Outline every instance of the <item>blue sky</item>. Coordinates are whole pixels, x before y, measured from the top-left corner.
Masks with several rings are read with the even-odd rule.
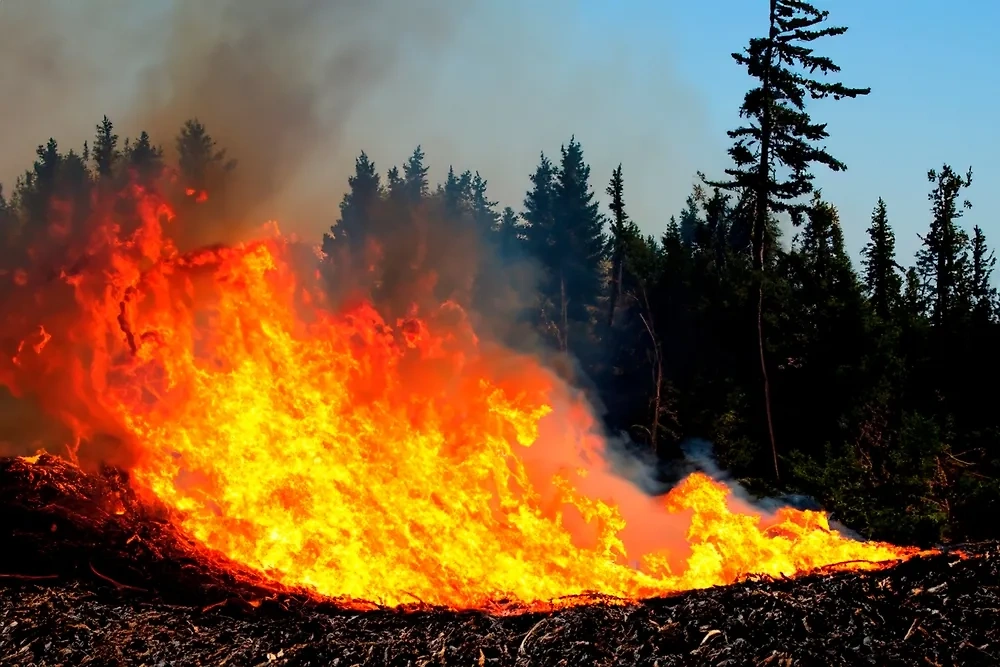
[[[344,43],[361,34],[368,46],[363,58],[382,58],[381,65],[362,79],[327,78],[313,92],[316,114],[330,122],[311,128],[298,163],[306,167],[282,184],[280,196],[259,215],[281,219],[283,227],[316,238],[328,227],[358,152],[366,150],[383,173],[422,143],[435,180],[442,180],[449,165],[483,172],[494,198],[519,210],[540,150],[556,156],[560,145],[576,134],[591,165],[594,189],[602,196],[613,167],[624,163],[627,209],[645,231],[658,235],[683,205],[698,170],[719,176],[726,165],[727,130],[739,124],[737,109],[751,81],[729,56],[765,28],[767,0],[700,0],[696,2],[637,0],[430,0],[424,5],[403,5],[404,0],[368,0],[362,20],[343,2],[320,3],[312,35],[284,35],[287,44],[301,51],[302,70],[320,74]],[[815,0],[850,32],[815,45],[842,65],[845,83],[873,88],[869,98],[814,104],[814,118],[830,123],[829,150],[849,166],[847,173],[816,172],[825,197],[837,205],[850,249],[857,257],[877,197],[886,198],[902,263],[909,263],[929,222],[926,171],[947,162],[960,169],[974,167],[974,183],[968,194],[974,205],[963,224],[983,226],[993,247],[1000,245],[1000,171],[996,157],[1000,144],[996,110],[1000,97],[1000,42],[993,33],[1000,17],[1000,2],[956,0],[946,10],[929,0]],[[245,7],[249,0],[151,0],[147,2],[41,0],[0,5],[0,41],[10,57],[0,58],[0,76],[10,93],[0,97],[0,117],[17,119],[21,131],[0,134],[0,180],[8,185],[33,157],[34,147],[54,134],[65,145],[81,145],[105,112],[116,121],[121,133],[134,135],[150,121],[135,110],[149,100],[151,73],[168,61],[166,53],[191,53],[192,26],[172,23],[169,8],[183,6],[202,34],[229,34],[225,6]],[[220,139],[229,129],[196,99],[177,113],[199,115]],[[264,136],[274,124],[250,124]],[[226,104],[246,107],[238,92]],[[153,136],[169,147],[170,137]],[[280,44],[268,53],[284,53]]]
[[[1000,146],[997,111],[1000,95],[1000,43],[995,32],[1000,15],[1000,3],[967,0],[952,2],[947,11],[931,0],[843,0],[817,3],[831,10],[831,22],[851,28],[846,35],[816,42],[817,51],[830,55],[843,68],[842,78],[847,84],[873,88],[870,97],[813,105],[815,119],[829,122],[830,150],[849,165],[846,173],[833,174],[818,168],[817,177],[824,194],[838,206],[850,245],[855,252],[864,242],[864,230],[878,196],[886,198],[901,256],[909,258],[919,243],[915,233],[923,232],[929,222],[926,171],[947,161],[960,170],[973,166],[974,182],[968,193],[975,207],[963,221],[968,227],[978,223],[987,233],[994,247],[1000,242],[1000,174],[995,157]],[[727,145],[724,132],[738,122],[736,111],[750,80],[728,55],[760,31],[767,12],[764,0],[711,0],[661,3],[641,0],[617,3],[587,0],[586,23],[628,33],[638,52],[665,44],[678,79],[689,83],[697,92],[706,113],[711,142],[723,151]],[[710,170],[712,164],[689,166]]]

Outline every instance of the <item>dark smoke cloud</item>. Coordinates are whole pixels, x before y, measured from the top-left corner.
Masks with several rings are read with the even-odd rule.
[[[263,222],[267,217],[290,208],[291,183],[324,153],[336,152],[346,125],[358,104],[403,61],[416,52],[432,52],[446,45],[457,21],[478,3],[455,0],[439,0],[433,3],[402,3],[389,0],[216,0],[171,0],[134,3],[123,0],[95,0],[85,3],[37,0],[0,3],[0,76],[6,91],[0,98],[0,117],[17,123],[0,137],[0,177],[10,189],[12,178],[30,164],[34,146],[53,136],[75,149],[93,135],[93,126],[105,113],[115,121],[121,138],[145,130],[171,154],[176,134],[184,121],[196,116],[238,164],[235,192],[229,193],[231,217]],[[343,186],[329,182],[322,190]]]
[[[323,152],[335,150],[355,107],[395,66],[409,49],[435,49],[444,43],[467,2],[403,3],[386,0],[293,0],[281,2],[234,0],[207,3],[196,0],[175,0],[162,27],[167,45],[165,58],[144,71],[130,124],[147,129],[155,137],[171,137],[185,119],[197,117],[238,163],[233,213],[242,218],[265,219],[288,207],[288,185]]]

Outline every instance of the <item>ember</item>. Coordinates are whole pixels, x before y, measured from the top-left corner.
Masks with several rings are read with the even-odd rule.
[[[397,604],[414,600],[457,607],[483,607],[500,598],[528,603],[591,592],[632,599],[734,582],[750,574],[788,576],[836,562],[854,569],[915,554],[915,550],[852,540],[831,531],[824,514],[786,509],[766,518],[704,474],[694,474],[661,499],[648,498],[610,473],[587,406],[538,362],[480,339],[460,305],[450,302],[390,323],[367,301],[337,311],[326,305],[323,291],[294,268],[297,245],[276,231],[250,244],[180,253],[170,239],[171,209],[153,193],[136,190],[137,223],[132,233],[109,213],[95,220],[71,267],[61,268],[59,281],[30,282],[19,289],[32,296],[20,317],[21,342],[1,371],[12,391],[37,395],[52,412],[75,424],[82,440],[110,430],[134,449],[130,473],[138,491],[164,504],[179,527],[200,544],[285,586],[304,586],[323,595]],[[70,290],[76,311],[53,307]],[[47,389],[70,384],[71,399]]]

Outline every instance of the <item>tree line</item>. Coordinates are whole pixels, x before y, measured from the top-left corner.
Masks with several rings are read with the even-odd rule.
[[[945,164],[928,172],[928,222],[915,258],[897,256],[889,201],[874,201],[867,242],[856,262],[847,253],[837,207],[813,187],[813,168],[846,169],[824,146],[828,130],[807,113],[808,100],[856,98],[871,91],[825,80],[840,68],[813,50],[814,41],[843,34],[847,28],[827,26],[828,13],[798,0],[768,0],[767,33],[733,56],[755,82],[739,111],[744,124],[730,132],[732,167],[716,178],[701,174],[682,210],[662,223],[662,232],[645,235],[628,213],[625,167],[605,176],[609,204],[602,212],[581,143],[573,136],[554,157],[541,154],[520,207],[499,209],[479,172],[449,169],[445,182],[431,187],[425,155],[419,146],[402,166],[381,173],[366,153],[360,155],[322,249],[337,269],[363,273],[374,251],[388,268],[371,285],[390,293],[415,282],[399,252],[458,254],[455,238],[470,235],[490,251],[480,256],[470,298],[485,311],[497,296],[497,276],[513,264],[534,267],[530,298],[520,306],[518,322],[558,353],[576,360],[610,431],[626,433],[633,446],[655,453],[668,472],[687,438],[710,440],[720,464],[761,495],[794,491],[815,497],[840,520],[868,537],[919,544],[996,537],[1000,530],[991,518],[1000,505],[1000,417],[994,409],[990,385],[1000,374],[1000,306],[992,275],[996,262],[982,228],[961,226],[973,174]],[[167,169],[163,152],[146,134],[120,143],[106,117],[89,148],[62,153],[54,139],[38,149],[37,159],[6,199],[0,190],[0,224],[9,249],[51,224],[55,200],[76,200],[73,215],[85,215],[92,190],[134,179],[154,181]],[[223,189],[236,165],[217,147],[201,122],[186,122],[175,142],[177,186],[185,191]],[[427,236],[426,219],[437,220],[437,235]]]

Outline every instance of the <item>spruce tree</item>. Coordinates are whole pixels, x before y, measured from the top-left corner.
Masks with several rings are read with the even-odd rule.
[[[450,166],[446,180],[441,191],[446,212],[451,216],[457,218],[464,213],[471,198],[471,172],[466,171],[459,176],[455,173],[454,168]]]
[[[964,178],[956,172],[946,163],[940,171],[932,170],[928,171],[928,180],[935,185],[928,197],[932,204],[932,221],[927,234],[920,237],[923,245],[917,254],[917,268],[924,285],[928,291],[930,312],[933,323],[938,326],[951,325],[963,311],[965,282],[968,270],[968,235],[957,225],[964,209],[971,209],[971,203],[965,199],[959,207],[959,198],[963,189],[972,185],[972,172],[971,167]]]
[[[685,207],[679,217],[679,226],[682,241],[689,249],[704,242],[704,223],[699,214],[699,202],[703,201],[704,197],[700,187],[696,186],[693,192],[685,201]]]
[[[885,202],[880,197],[873,212],[871,224],[867,231],[869,239],[862,251],[862,264],[864,268],[864,285],[875,312],[884,322],[888,322],[901,297],[902,281],[895,255],[895,236],[888,220]]]
[[[549,248],[554,242],[553,237],[555,222],[554,212],[555,208],[555,168],[551,161],[542,153],[536,171],[529,177],[533,187],[528,192],[523,203],[524,209],[523,218],[528,226],[527,235],[531,251],[543,264],[548,261]]]
[[[613,214],[611,225],[611,270],[609,304],[607,326],[611,326],[613,322],[616,308],[622,289],[629,218],[625,210],[623,195],[623,183],[622,166],[620,163],[613,173],[606,192],[611,198],[609,206]]]
[[[521,245],[523,233],[522,227],[520,223],[520,216],[509,206],[503,209],[498,225],[497,232],[499,240],[499,246],[502,257],[509,258],[515,257]]]
[[[586,328],[601,291],[600,261],[603,257],[605,241],[602,229],[603,221],[589,183],[590,167],[585,163],[581,145],[572,137],[570,143],[561,147],[561,161],[557,169],[543,153],[540,162],[531,178],[532,186],[526,196],[524,218],[528,224],[526,234],[530,250],[543,268],[545,275],[540,285],[543,324],[551,331],[561,352],[569,349],[570,328]]]
[[[555,182],[555,228],[556,252],[550,256],[550,266],[556,281],[554,299],[558,306],[558,314],[565,350],[571,322],[585,325],[590,317],[589,309],[596,306],[601,290],[600,262],[604,255],[605,240],[603,232],[603,219],[589,181],[590,167],[584,160],[581,144],[572,137],[568,145],[561,147],[562,158]]]
[[[985,235],[979,226],[974,226],[971,246],[972,262],[971,291],[974,322],[980,326],[994,320],[998,308],[997,297],[997,290],[992,286],[991,279],[996,263],[995,253],[987,248]]]
[[[163,151],[161,147],[153,145],[147,132],[142,131],[138,139],[130,145],[126,154],[129,167],[135,174],[141,183],[150,183],[162,173],[163,167]]]
[[[724,265],[728,239],[730,231],[729,219],[730,215],[730,195],[717,188],[713,192],[712,197],[707,199],[703,204],[704,214],[704,234],[708,249],[710,249],[715,262],[716,269],[720,269]]]
[[[766,414],[776,477],[780,476],[772,415],[763,326],[763,276],[769,244],[768,231],[773,213],[788,213],[797,225],[810,206],[800,198],[813,191],[812,165],[821,164],[835,171],[843,171],[846,166],[817,144],[829,136],[825,124],[815,123],[805,109],[806,98],[853,98],[870,93],[870,89],[850,88],[840,83],[825,83],[810,77],[817,71],[827,75],[841,70],[829,57],[815,55],[809,44],[817,39],[844,34],[846,27],[818,27],[827,20],[829,13],[801,0],[770,0],[768,36],[751,39],[745,51],[731,55],[759,84],[747,93],[739,114],[752,122],[728,133],[735,142],[729,152],[735,166],[726,170],[729,181],[708,183],[716,187],[750,195],[752,202],[752,249],[758,296],[758,343]]]
[[[118,148],[118,135],[114,133],[113,123],[104,115],[102,122],[96,126],[96,134],[93,146],[90,150],[90,154],[94,162],[99,179],[107,179],[112,173],[114,166],[120,155]]]
[[[542,152],[537,168],[529,177],[532,187],[526,194],[523,204],[524,210],[522,217],[525,222],[526,249],[544,270],[539,280],[538,288],[540,303],[541,327],[551,327],[552,319],[549,315],[554,305],[550,298],[553,291],[553,277],[550,268],[555,262],[556,245],[555,234],[555,207],[556,203],[555,182],[555,167],[546,155]],[[562,342],[558,340],[560,347]]]
[[[902,301],[907,320],[912,323],[916,321],[924,315],[926,308],[926,299],[924,295],[918,270],[915,266],[911,266],[906,270]]]
[[[205,190],[216,184],[215,180],[220,174],[232,170],[236,164],[234,160],[227,160],[225,150],[217,148],[216,142],[207,131],[206,127],[196,118],[185,122],[176,140],[176,147],[178,158],[178,166],[184,182],[184,187]]]
[[[480,234],[487,235],[496,231],[500,218],[495,209],[498,202],[489,200],[487,193],[487,182],[477,171],[472,179],[470,187],[470,208],[473,223]]]
[[[792,448],[808,451],[809,446],[827,441],[842,442],[849,434],[842,431],[842,418],[865,388],[861,371],[867,333],[863,313],[861,287],[846,251],[837,209],[816,194],[805,218],[798,248],[794,252],[791,312],[787,326],[792,332],[787,356],[796,360],[791,369],[785,369],[783,384],[791,394],[783,400],[784,430],[792,440]],[[815,401],[815,395],[827,394],[823,401]]]
[[[387,171],[386,185],[387,195],[387,200],[398,205],[407,202],[408,193],[406,186],[406,182],[400,174],[398,167],[394,166]]]
[[[368,229],[371,217],[383,194],[381,180],[374,163],[363,150],[355,162],[355,173],[348,178],[348,192],[345,193],[339,206],[340,216],[335,226],[331,227],[331,233],[324,237],[324,251],[329,254],[333,247],[334,240],[345,242],[356,250]]]
[[[403,170],[403,178],[405,186],[406,196],[410,203],[417,203],[428,195],[428,173],[429,169],[424,163],[425,156],[419,144],[404,165]]]

